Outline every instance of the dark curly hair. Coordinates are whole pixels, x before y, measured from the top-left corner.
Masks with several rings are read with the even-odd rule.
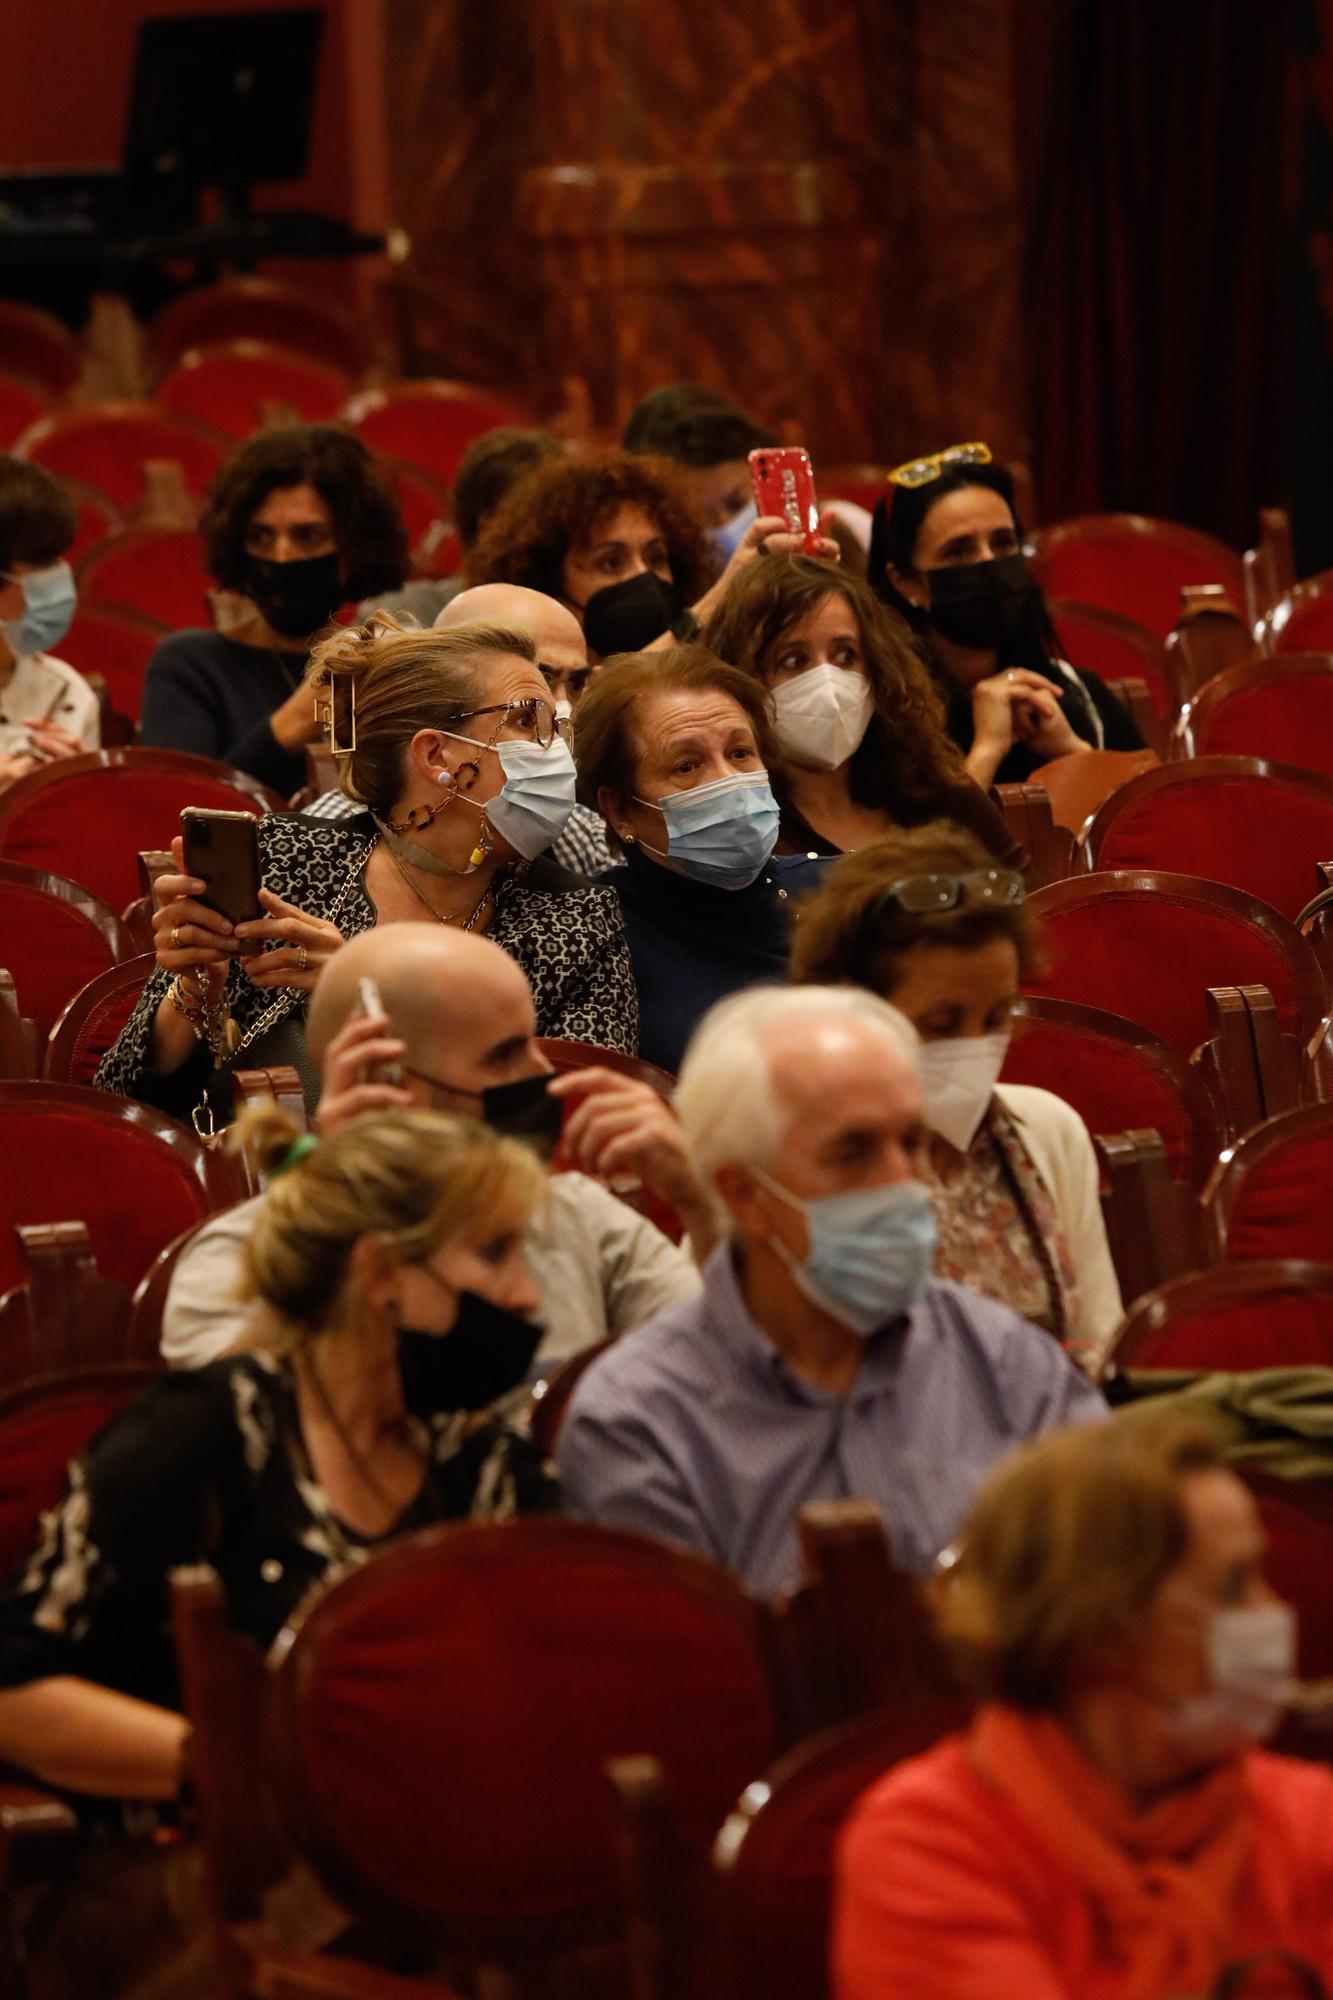
[[[850,764],[850,790],[859,805],[927,804],[965,781],[962,757],[945,733],[941,699],[903,624],[860,578],[804,556],[762,555],[732,581],[722,604],[709,620],[700,638],[710,651],[770,685],[772,656],[783,636],[835,591],[847,600],[861,632],[865,670],[875,699],[875,714]],[[782,796],[781,768],[774,775],[774,789]]]
[[[200,525],[211,576],[223,588],[243,590],[246,582],[245,537],[250,520],[273,492],[302,485],[313,487],[330,511],[336,544],[345,568],[345,597],[356,600],[401,586],[408,569],[408,535],[386,475],[364,443],[352,433],[332,425],[301,425],[262,430],[242,445],[217,474]]]
[[[563,567],[569,551],[591,545],[600,526],[624,504],[637,505],[654,521],[666,541],[672,576],[684,603],[690,604],[708,588],[717,566],[679,470],[667,461],[618,451],[550,461],[534,470],[515,487],[486,522],[466,565],[469,583],[510,582],[559,598],[563,596]]]

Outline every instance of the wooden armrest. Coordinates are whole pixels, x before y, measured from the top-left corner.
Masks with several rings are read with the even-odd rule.
[[[250,1967],[251,1990],[267,2000],[459,2000],[456,1990],[435,1980],[401,1975],[352,1959],[288,1950],[277,1945],[264,1945],[255,1950]]]
[[[14,1854],[19,1847],[47,1846],[74,1837],[78,1831],[77,1818],[65,1801],[40,1789],[28,1780],[9,1773],[0,1766],[0,1839]]]
[[[34,1022],[22,1016],[13,977],[7,970],[0,969],[0,1078],[30,1080],[37,1076],[37,1030]]]

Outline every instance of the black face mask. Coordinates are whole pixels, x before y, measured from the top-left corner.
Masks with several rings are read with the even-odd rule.
[[[544,1331],[539,1324],[498,1306],[470,1290],[459,1291],[456,1322],[446,1335],[401,1325],[398,1330],[398,1357],[405,1404],[413,1415],[424,1418],[434,1414],[485,1409],[524,1381]]]
[[[669,629],[682,609],[676,588],[651,571],[644,571],[594,592],[582,608],[584,616],[584,634],[589,648],[603,658],[619,653],[640,651]]]
[[[409,1074],[439,1089],[479,1102],[481,1120],[497,1132],[532,1145],[544,1162],[549,1162],[560,1139],[563,1122],[563,1102],[549,1094],[550,1072],[542,1072],[475,1092],[411,1067],[403,1065]]]
[[[1039,590],[1022,555],[1014,554],[972,564],[948,565],[925,572],[929,591],[928,618],[940,636],[958,645],[980,651],[999,650],[1015,641],[1031,618],[1039,600]]]
[[[334,550],[324,555],[283,562],[251,555],[246,556],[245,590],[274,631],[287,638],[307,638],[327,624],[343,600],[343,585],[339,555]]]

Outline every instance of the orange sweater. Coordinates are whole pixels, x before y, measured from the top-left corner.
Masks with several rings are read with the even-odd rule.
[[[1157,1861],[1140,1865],[1106,1835],[1134,1824],[1128,1802],[1087,1763],[1057,1724],[983,1708],[968,1736],[951,1737],[927,1754],[893,1769],[863,1797],[843,1832],[838,1859],[833,1955],[835,2000],[1158,2000],[1205,1993],[1227,1961],[1285,1947],[1333,1981],[1333,1774],[1322,1767],[1256,1752],[1243,1759],[1213,1847],[1232,1890],[1209,1908],[1207,1874],[1186,1857],[1177,1868],[1159,1843]],[[1007,1738],[1038,1758],[1020,1796],[998,1755],[983,1776],[986,1744],[1002,1744]],[[1160,1916],[1171,1896],[1185,1935],[1179,1942]]]

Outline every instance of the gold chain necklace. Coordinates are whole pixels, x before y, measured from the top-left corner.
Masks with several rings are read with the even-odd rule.
[[[459,918],[443,915],[432,906],[418,887],[410,878],[392,847],[386,843],[386,850],[401,879],[421,905],[436,922],[447,926],[459,923]],[[480,899],[461,926],[464,932],[473,932],[487,906],[494,898],[494,884],[488,883]]]

